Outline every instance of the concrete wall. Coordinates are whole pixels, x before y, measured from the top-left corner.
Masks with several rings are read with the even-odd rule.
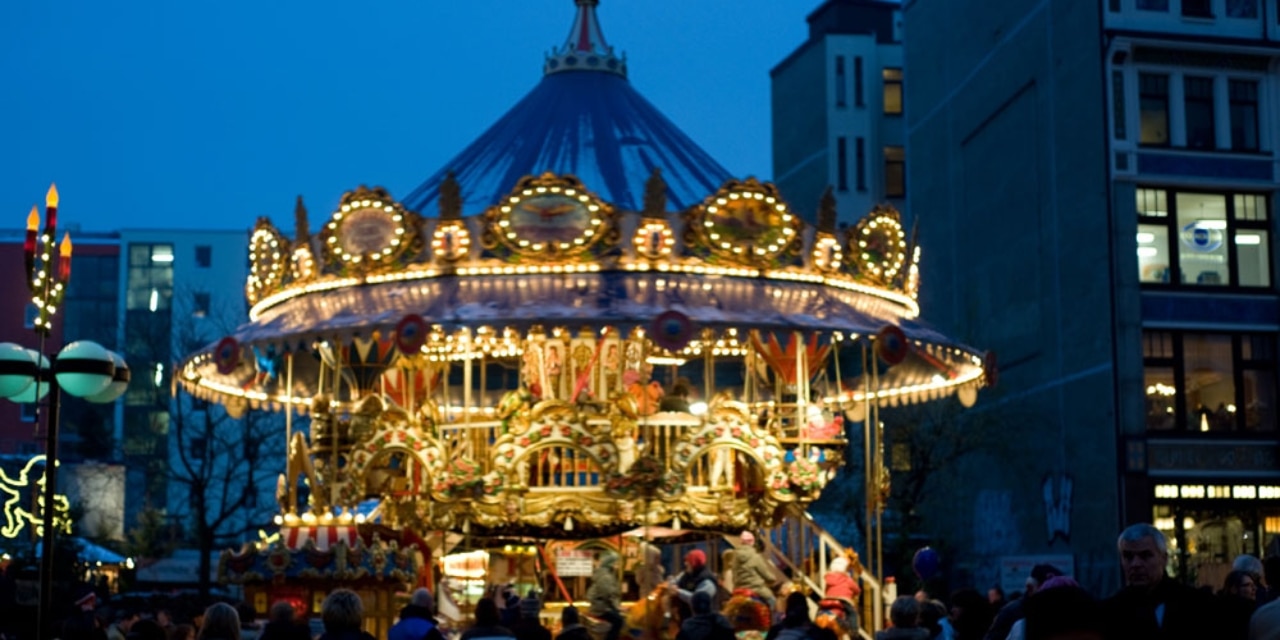
[[[984,392],[972,418],[1002,432],[1008,445],[969,460],[949,509],[930,518],[935,530],[959,550],[953,580],[993,584],[1001,556],[1046,553],[1074,555],[1076,577],[1103,593],[1118,582],[1113,544],[1118,529],[1116,436],[1110,206],[1107,187],[1099,5],[1071,0],[917,0],[904,6],[909,199],[921,231],[923,317],[960,340],[999,353],[1000,387]],[[1059,501],[1063,478],[1073,481],[1068,540],[1049,534],[1045,479],[1052,499]]]

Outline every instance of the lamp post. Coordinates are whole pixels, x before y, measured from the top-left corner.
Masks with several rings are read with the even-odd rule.
[[[54,255],[58,198],[56,187],[51,186],[46,198],[46,224],[43,232],[37,232],[41,220],[37,208],[33,207],[27,221],[27,232],[24,244],[24,259],[28,286],[38,313],[33,323],[39,342],[39,350],[26,349],[13,343],[0,343],[0,396],[19,403],[37,403],[37,423],[39,423],[39,402],[47,395],[49,399],[45,432],[45,465],[41,522],[41,556],[39,578],[38,634],[42,637],[52,637],[52,590],[58,453],[57,446],[60,396],[62,391],[99,403],[113,402],[126,390],[130,371],[122,358],[93,342],[81,341],[66,345],[52,360],[44,355],[45,343],[70,277],[72,248],[69,234],[65,234]]]

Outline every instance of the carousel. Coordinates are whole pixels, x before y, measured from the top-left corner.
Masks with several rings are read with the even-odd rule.
[[[273,583],[311,610],[315,593],[299,591],[299,578],[359,581],[384,613],[396,591],[446,578],[482,584],[501,556],[508,577],[542,583],[574,600],[570,577],[552,574],[584,549],[613,547],[643,565],[643,542],[695,531],[707,536],[755,531],[796,582],[820,575],[843,549],[804,514],[853,450],[868,472],[866,531],[876,532],[887,486],[879,408],[956,396],[968,406],[992,373],[983,355],[919,323],[919,248],[894,209],[880,206],[841,231],[832,194],[785,194],[820,201],[814,223],[806,222],[769,182],[733,179],[629,87],[625,61],[603,42],[593,0],[580,0],[569,40],[547,57],[543,82],[494,128],[402,202],[381,187],[351,189],[314,232],[300,198],[290,238],[268,219],[259,220],[250,239],[249,323],[182,362],[179,381],[189,394],[223,405],[229,413],[283,412],[288,465],[278,484],[280,541],[223,556],[222,577],[261,586],[263,610]],[[562,98],[582,92],[559,117],[595,121],[595,155],[539,152],[502,140],[504,132],[540,127],[543,147],[573,144],[558,120],[529,121],[542,99]],[[597,141],[606,124],[652,141],[654,152],[638,154]],[[867,536],[865,584],[878,584],[877,539]],[[871,605],[863,626],[876,628],[879,607]]]

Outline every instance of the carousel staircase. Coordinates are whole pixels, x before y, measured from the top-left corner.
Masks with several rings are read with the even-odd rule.
[[[781,566],[789,570],[792,582],[809,593],[820,594],[824,593],[823,578],[832,560],[847,553],[847,549],[815,521],[811,515],[800,506],[793,504],[788,507],[787,515],[775,526],[764,531],[764,543],[766,551]],[[863,638],[870,639],[875,631],[883,628],[884,606],[879,606],[883,601],[881,582],[865,570],[858,579],[863,592],[859,609],[860,633]]]

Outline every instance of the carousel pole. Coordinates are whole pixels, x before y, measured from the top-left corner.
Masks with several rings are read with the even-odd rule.
[[[881,577],[874,565],[873,535],[872,531],[873,521],[872,514],[875,507],[874,500],[874,479],[872,466],[871,405],[870,401],[871,387],[868,352],[867,344],[861,344],[861,357],[863,384],[863,400],[864,405],[863,418],[864,464],[864,491],[865,509],[864,520],[865,524],[864,533],[864,542],[871,571],[878,581]]]

